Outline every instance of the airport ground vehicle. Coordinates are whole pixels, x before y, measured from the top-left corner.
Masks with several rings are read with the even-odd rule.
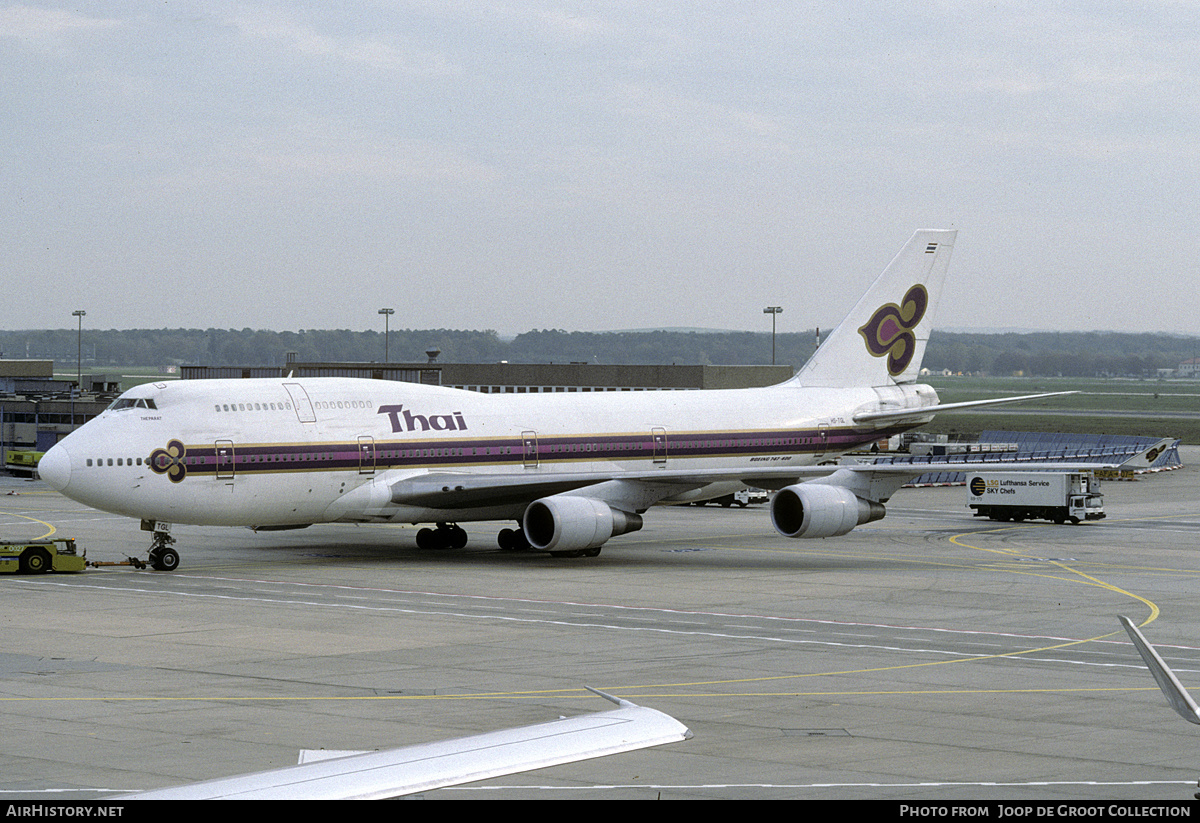
[[[9,449],[4,452],[6,470],[14,474],[26,476],[31,476],[35,475],[37,465],[44,453],[36,451],[20,449]]]
[[[1105,515],[1098,479],[1089,472],[993,472],[968,475],[967,485],[969,497],[968,506],[974,510],[974,515],[1002,521],[1022,521],[1028,519],[1046,519],[1061,524],[1067,521],[1077,525],[1080,521],[1104,519]]]
[[[20,573],[71,572],[84,571],[86,564],[86,552],[77,550],[74,538],[58,538],[20,542],[0,541],[0,573],[22,572]]]
[[[736,492],[709,499],[694,502],[692,505],[699,506],[704,506],[710,503],[717,504],[727,508],[736,505],[743,508],[748,505],[766,503],[770,501],[770,496],[768,492],[758,488],[744,488]]]

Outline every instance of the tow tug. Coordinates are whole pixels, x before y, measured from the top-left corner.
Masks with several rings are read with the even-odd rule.
[[[26,541],[22,542],[0,541],[0,573],[19,573],[32,574],[50,572],[79,572],[84,570],[87,564],[85,550],[77,550],[74,538],[56,538]]]
[[[169,535],[159,548],[157,560],[152,550],[149,561],[131,556],[122,561],[91,561],[86,559],[86,551],[77,547],[74,538],[59,538],[24,541],[0,541],[0,574],[7,573],[36,574],[52,572],[82,572],[88,567],[131,567],[141,570],[148,568],[159,570],[173,570],[178,564],[178,555],[169,546]]]

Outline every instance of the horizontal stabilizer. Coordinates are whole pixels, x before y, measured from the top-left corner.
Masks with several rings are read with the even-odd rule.
[[[1021,402],[1057,396],[1076,394],[1078,391],[1065,391],[1039,394],[941,404],[931,406],[880,411],[855,414],[853,418],[856,423],[882,421],[880,420],[895,421],[907,418],[918,418],[940,412]]]

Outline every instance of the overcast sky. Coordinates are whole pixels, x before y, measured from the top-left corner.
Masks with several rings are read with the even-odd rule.
[[[74,309],[86,309],[85,327],[383,328],[379,307],[395,307],[391,327],[599,330],[664,327],[770,330],[763,306],[781,305],[780,332],[834,325],[916,228],[960,229],[937,327],[1200,332],[1200,3],[1181,2],[702,2],[421,0],[259,3],[154,1],[0,5],[0,271],[2,328],[74,328]]]

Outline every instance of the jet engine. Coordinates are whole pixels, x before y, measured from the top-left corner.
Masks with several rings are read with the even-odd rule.
[[[881,503],[861,499],[849,489],[842,486],[814,483],[805,483],[786,487],[776,494],[771,506],[771,517],[773,525],[780,534],[793,538],[812,538],[844,535],[856,526],[885,517],[885,508]]]
[[[544,551],[575,552],[598,548],[611,537],[641,529],[644,521],[640,515],[612,508],[601,500],[569,495],[556,495],[534,501],[527,507],[522,520],[524,534],[533,548]]]

